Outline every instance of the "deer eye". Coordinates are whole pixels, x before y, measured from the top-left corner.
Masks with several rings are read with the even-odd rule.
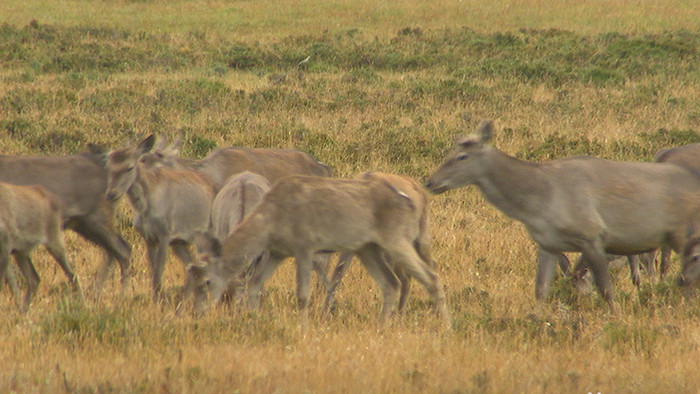
[[[461,161],[466,159],[470,156],[468,154],[464,153],[460,154],[456,157],[456,160]]]

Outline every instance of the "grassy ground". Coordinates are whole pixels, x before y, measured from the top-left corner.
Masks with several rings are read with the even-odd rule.
[[[334,168],[336,176],[351,176],[373,168],[423,179],[442,161],[456,135],[471,131],[483,117],[496,119],[495,145],[508,153],[532,161],[586,154],[621,160],[650,160],[659,148],[700,141],[700,9],[689,0],[640,5],[632,1],[605,1],[436,2],[295,1],[281,2],[97,1],[27,1],[2,2],[0,13],[0,152],[10,154],[64,154],[83,151],[88,141],[116,147],[151,133],[186,134],[184,156],[202,157],[215,146],[268,146],[303,149]],[[453,392],[698,392],[700,384],[695,368],[700,342],[700,305],[667,282],[646,280],[640,292],[633,288],[625,270],[613,274],[621,313],[612,317],[598,295],[578,296],[564,279],[557,280],[550,301],[538,310],[534,300],[535,248],[522,227],[490,206],[474,187],[432,197],[434,250],[454,320],[452,333],[440,332],[424,291],[416,286],[406,314],[383,330],[376,330],[381,298],[377,287],[358,264],[342,284],[335,314],[325,321],[314,304],[310,328],[301,330],[295,309],[293,264],[287,263],[270,281],[261,314],[218,308],[201,319],[175,315],[172,306],[152,304],[143,241],[129,226],[131,212],[125,200],[117,215],[121,230],[134,247],[135,284],[128,295],[120,294],[115,274],[100,303],[91,299],[91,284],[101,257],[99,250],[67,232],[70,257],[88,290],[88,306],[74,303],[60,271],[42,250],[34,258],[43,282],[30,313],[19,315],[7,287],[0,294],[0,391],[171,392],[229,391],[258,392]],[[166,269],[166,290],[173,298],[183,280],[182,266],[172,258]]]

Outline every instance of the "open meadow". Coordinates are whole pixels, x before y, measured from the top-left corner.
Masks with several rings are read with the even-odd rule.
[[[406,175],[423,182],[442,162],[459,134],[471,133],[483,118],[495,120],[494,146],[510,154],[532,162],[585,154],[617,160],[651,161],[658,149],[700,141],[700,8],[695,0],[493,1],[356,1],[16,0],[0,1],[0,153],[16,155],[62,155],[86,151],[89,141],[114,149],[156,133],[171,139],[184,132],[183,157],[202,158],[215,147],[230,146],[291,148],[305,151],[332,168],[335,177],[351,177],[370,169]],[[175,313],[175,305],[153,303],[144,241],[131,227],[131,206],[122,198],[116,218],[120,232],[132,246],[133,287],[123,295],[115,267],[100,300],[94,298],[94,276],[103,252],[70,231],[65,233],[69,256],[85,288],[87,305],[76,302],[61,270],[41,247],[33,257],[42,282],[28,314],[19,313],[8,285],[0,290],[0,392],[618,392],[700,392],[700,298],[674,285],[680,262],[674,253],[670,275],[662,282],[645,276],[638,291],[630,281],[627,268],[612,272],[620,312],[613,316],[599,294],[578,295],[568,279],[558,278],[546,303],[539,308],[535,298],[536,248],[522,225],[491,206],[474,185],[431,197],[433,251],[453,319],[451,331],[443,332],[425,291],[416,282],[405,314],[378,330],[382,292],[359,263],[352,267],[338,291],[336,309],[328,319],[321,316],[322,288],[314,288],[309,326],[302,330],[297,312],[294,262],[285,262],[268,283],[260,313],[219,306],[200,318]],[[184,281],[184,268],[171,252],[165,269],[164,294],[173,300]]]

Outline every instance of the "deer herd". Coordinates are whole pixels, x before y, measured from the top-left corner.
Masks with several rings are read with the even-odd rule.
[[[177,310],[192,297],[193,310],[198,316],[223,299],[239,304],[246,299],[250,308],[260,308],[264,284],[286,258],[292,257],[296,260],[297,301],[302,320],[307,320],[312,270],[326,289],[325,311],[333,306],[334,292],[356,256],[380,288],[383,298],[381,324],[406,305],[412,277],[425,288],[443,325],[450,327],[450,314],[431,249],[429,201],[424,188],[410,177],[371,171],[352,179],[333,178],[329,168],[304,152],[276,149],[217,148],[201,161],[179,158],[181,139],[170,144],[152,135],[141,142],[110,151],[89,143],[87,153],[60,157],[0,156],[0,284],[8,282],[22,311],[27,311],[40,279],[29,255],[37,245],[43,245],[65,273],[80,301],[85,302],[82,287],[67,257],[61,230],[69,228],[104,250],[104,258],[96,273],[95,292],[99,296],[115,259],[119,265],[123,292],[130,288],[132,247],[118,234],[114,222],[115,206],[125,194],[133,212],[133,226],[145,241],[155,302],[163,301],[162,276],[169,248],[182,261],[186,273]],[[608,265],[613,256],[627,256],[634,285],[640,286],[640,257],[649,273],[655,273],[654,251],[661,251],[660,277],[668,272],[670,251],[679,252],[682,263],[677,285],[694,285],[700,277],[700,235],[696,230],[700,216],[700,143],[658,151],[653,162],[623,162],[583,156],[536,163],[519,160],[492,146],[493,122],[483,121],[474,134],[460,138],[452,152],[424,186],[435,194],[475,184],[491,204],[513,219],[522,222],[537,247],[536,298],[541,301],[547,297],[557,268],[580,281],[589,270],[600,293],[614,312],[616,305]],[[26,293],[20,302],[11,255],[26,281]],[[334,252],[341,253],[330,281],[326,275]],[[565,252],[582,254],[572,270]]]

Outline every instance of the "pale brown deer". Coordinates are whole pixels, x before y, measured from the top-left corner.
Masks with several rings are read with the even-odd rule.
[[[151,151],[143,155],[140,160],[143,165],[149,167],[159,166],[182,170],[194,171],[212,180],[220,187],[232,176],[246,171],[263,176],[272,184],[285,177],[295,175],[330,176],[331,172],[328,166],[319,162],[306,153],[295,150],[287,150],[271,148],[218,148],[213,151],[202,160],[192,160],[179,157],[181,151],[184,138],[183,134],[179,134],[175,141],[168,145],[166,138],[158,138],[156,144]],[[313,265],[320,283],[328,293],[330,286],[328,279],[329,254],[319,254],[313,258]]]
[[[449,326],[450,320],[443,289],[432,263],[423,260],[416,247],[415,241],[419,238],[420,229],[416,219],[416,205],[409,197],[388,183],[376,180],[352,180],[305,176],[292,176],[279,180],[250,215],[240,224],[222,244],[211,238],[209,247],[203,250],[202,257],[210,262],[206,265],[192,265],[193,277],[209,286],[214,298],[224,290],[229,280],[245,270],[250,258],[268,250],[271,257],[261,265],[249,282],[249,306],[259,309],[261,291],[265,282],[286,257],[295,257],[297,265],[297,296],[299,309],[305,322],[308,312],[310,273],[314,254],[325,251],[351,252],[357,255],[382,290],[384,301],[380,321],[384,322],[393,312],[400,285],[394,269],[387,264],[385,257],[409,276],[417,279],[428,291],[443,322]]]
[[[12,254],[26,280],[27,286],[23,304],[19,307],[25,311],[29,308],[31,300],[37,289],[40,279],[29,255],[37,245],[44,245],[57,262],[68,278],[79,297],[84,302],[83,294],[78,278],[75,274],[67,257],[61,230],[63,220],[60,200],[41,186],[21,186],[0,182],[0,283],[5,279]]]
[[[209,234],[220,241],[226,239],[239,223],[252,212],[262,199],[265,194],[270,190],[271,186],[267,179],[260,175],[246,171],[239,174],[231,176],[217,194],[212,205]],[[236,301],[242,300],[246,272],[242,271],[238,276],[231,279],[226,293],[230,293]],[[194,288],[195,298],[195,310],[202,310],[207,300],[207,289],[200,281],[200,286]],[[263,251],[260,256],[252,256],[252,260],[258,259],[265,260],[268,255],[267,251]],[[213,299],[211,303],[217,303],[224,293],[222,292],[217,299]],[[253,263],[249,271],[255,270]]]
[[[150,168],[140,162],[140,158],[152,149],[155,138],[153,134],[137,145],[130,145],[122,149],[110,152],[107,162],[108,175],[107,200],[116,201],[126,193],[134,212],[133,225],[146,242],[152,278],[152,284],[155,300],[160,299],[162,287],[162,275],[169,245],[173,250],[185,266],[192,263],[193,259],[189,246],[197,233],[208,230],[211,207],[217,191],[216,185],[209,179],[193,171],[179,170],[157,166]],[[183,290],[189,289],[187,282]]]
[[[122,288],[127,291],[130,274],[129,262],[130,264],[131,247],[117,232],[113,223],[114,203],[106,200],[105,193],[107,186],[107,170],[105,169],[106,151],[98,146],[90,144],[88,153],[57,157],[32,157],[0,155],[0,181],[18,185],[41,185],[58,198],[63,205],[63,225],[104,249],[107,255],[98,273],[96,285],[99,292],[112,259],[116,258],[120,266]]]
[[[307,153],[296,150],[289,150],[270,148],[252,148],[228,147],[215,149],[202,160],[187,159],[179,157],[184,136],[180,135],[171,145],[161,145],[142,158],[143,163],[155,164],[176,169],[195,171],[208,177],[221,187],[230,176],[246,171],[252,172],[263,176],[272,184],[285,177],[295,175],[330,176],[331,172],[329,167],[319,162]]]
[[[614,296],[605,254],[629,255],[643,253],[662,247],[681,250],[686,241],[688,224],[694,220],[695,192],[700,189],[700,179],[681,166],[665,163],[619,162],[589,157],[578,157],[539,163],[526,162],[507,155],[489,144],[494,129],[492,121],[483,121],[476,134],[458,139],[455,149],[425,185],[435,193],[473,184],[480,188],[486,199],[507,215],[523,223],[538,247],[538,264],[536,284],[536,297],[541,300],[548,295],[556,264],[563,252],[581,252],[593,274],[598,290],[615,311]]]
[[[431,244],[429,202],[427,195],[422,186],[410,177],[374,171],[368,171],[356,177],[359,179],[374,180],[391,184],[396,190],[410,198],[415,206],[414,219],[419,231],[417,237],[413,242],[416,250],[423,261],[435,269],[434,262],[432,258]],[[335,292],[342,279],[353,261],[354,254],[350,253],[343,253],[339,258],[331,279],[326,298],[326,310],[330,310],[333,304]],[[402,311],[408,299],[410,292],[410,279],[400,267],[395,267],[396,274],[400,282],[401,286],[398,308],[398,312]],[[393,266],[392,262],[387,262]]]
[[[675,164],[683,167],[689,170],[696,176],[700,177],[700,143],[696,143],[676,147],[660,149],[654,156],[654,161]],[[670,267],[670,250],[667,248],[662,248],[659,260],[659,277],[663,280],[667,273]],[[647,268],[647,272],[651,275],[655,275],[656,271],[656,252],[651,252],[642,256],[642,260]]]

